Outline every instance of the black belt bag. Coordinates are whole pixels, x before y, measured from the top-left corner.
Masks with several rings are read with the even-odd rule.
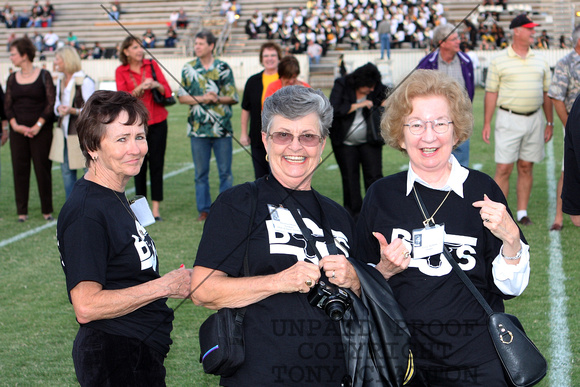
[[[233,375],[245,361],[245,351],[243,322],[245,315],[246,307],[237,309],[229,308],[220,309],[217,313],[210,315],[200,327],[199,331],[200,359],[205,373],[219,375],[226,377]],[[252,229],[257,202],[258,192],[255,182],[249,182],[252,193],[251,214],[246,245],[246,249],[244,259],[244,276],[249,277],[248,250],[250,236]]]

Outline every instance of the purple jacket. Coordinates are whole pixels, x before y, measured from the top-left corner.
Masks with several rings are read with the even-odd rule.
[[[465,84],[466,89],[471,100],[473,101],[474,95],[475,84],[474,83],[474,73],[473,64],[468,56],[462,52],[458,52],[457,55],[459,59]],[[438,62],[439,50],[437,50],[432,53],[424,57],[418,64],[417,69],[423,69],[438,70]]]

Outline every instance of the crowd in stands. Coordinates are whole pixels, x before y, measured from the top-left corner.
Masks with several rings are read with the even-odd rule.
[[[171,13],[169,18],[170,22],[170,28],[171,26],[174,30],[179,29],[183,29],[187,28],[188,24],[188,18],[186,12],[183,8],[180,8],[179,11],[175,11]]]
[[[38,0],[36,0],[30,9],[24,8],[19,11],[16,10],[7,3],[4,6],[0,15],[0,20],[5,24],[7,28],[43,27],[51,28],[55,15],[55,10],[49,0],[46,0],[45,5],[41,5]]]
[[[510,39],[504,28],[499,25],[496,18],[487,12],[483,12],[475,15],[471,20],[466,20],[460,28],[460,33],[461,41],[469,45],[470,49],[489,50],[500,50],[508,46]],[[535,41],[532,48],[541,49],[548,49],[552,48],[552,40],[546,29],[536,32]],[[565,36],[561,36],[559,40],[559,48],[567,48]],[[500,2],[496,1],[496,5],[505,5],[506,1]]]
[[[353,49],[376,49],[380,47],[380,38],[376,28],[383,19],[390,19],[391,25],[390,43],[392,48],[408,47],[413,48],[427,48],[431,46],[432,30],[438,25],[447,23],[443,5],[437,0],[308,0],[305,7],[282,9],[274,8],[272,12],[264,14],[257,9],[245,23],[245,32],[252,40],[261,36],[269,39],[280,40],[287,53],[307,53],[308,41],[314,41],[323,48],[323,55],[340,43],[349,43]],[[510,38],[499,24],[500,13],[483,11],[475,14],[459,28],[461,40],[473,50],[492,50],[505,48]],[[241,13],[240,7],[235,5],[235,0],[223,0],[220,13],[231,23],[233,19],[227,15],[232,12],[232,4],[235,12]],[[548,49],[551,45],[551,39],[544,29],[536,38],[535,48]],[[484,4],[505,9],[507,5],[507,0],[484,0]],[[560,37],[559,47],[566,47],[565,37]]]
[[[316,41],[325,51],[339,43],[349,43],[353,49],[375,48],[380,44],[376,26],[385,18],[391,19],[391,42],[394,47],[400,47],[407,42],[411,47],[422,48],[427,46],[433,27],[446,22],[443,7],[438,0],[402,0],[398,1],[356,0],[309,0],[305,7],[289,8],[286,12],[276,8],[270,13],[264,16],[260,11],[256,11],[246,25],[246,33],[252,38],[258,38],[258,33],[263,32],[270,39],[280,39],[283,45],[290,47],[289,51],[293,53],[306,52],[308,40]]]
[[[66,39],[62,39],[52,30],[48,30],[44,35],[38,30],[34,30],[32,37],[25,33],[21,37],[28,37],[33,43],[42,60],[45,51],[55,51],[59,48],[65,46],[70,46],[76,49],[81,59],[118,58],[118,46],[113,48],[103,48],[99,42],[95,42],[91,48],[83,42],[79,41],[77,37],[73,32],[69,32]],[[16,33],[11,33],[7,40],[7,49],[9,49],[11,42],[17,39]]]

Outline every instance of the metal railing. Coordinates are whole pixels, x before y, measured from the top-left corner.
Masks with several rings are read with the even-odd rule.
[[[231,23],[228,23],[227,20],[223,27],[217,40],[216,46],[215,49],[215,55],[220,56],[224,53],[226,44],[229,38],[231,31],[232,27]]]

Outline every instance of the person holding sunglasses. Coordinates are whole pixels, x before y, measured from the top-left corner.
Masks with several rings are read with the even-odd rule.
[[[461,166],[451,151],[469,138],[474,127],[471,103],[463,85],[440,71],[417,70],[405,80],[387,100],[380,128],[387,144],[409,156],[409,170],[377,180],[367,191],[357,225],[357,240],[360,257],[374,263],[392,289],[411,334],[411,349],[414,355],[417,374],[408,386],[507,386],[502,367],[487,329],[487,315],[444,256],[443,249],[447,250],[478,289],[494,311],[504,311],[504,300],[520,295],[529,283],[529,246],[513,218],[501,189],[489,175]],[[418,205],[419,197],[424,201],[426,212]]]
[[[338,386],[348,373],[339,322],[333,320],[321,309],[309,303],[307,294],[320,278],[322,270],[332,284],[359,294],[361,284],[355,270],[346,257],[352,257],[355,246],[353,221],[343,207],[312,189],[312,176],[320,162],[333,117],[331,104],[321,91],[296,85],[284,87],[265,100],[262,116],[262,139],[272,173],[255,181],[255,195],[249,183],[230,188],[217,198],[206,221],[192,274],[192,299],[194,303],[212,309],[247,307],[244,320],[245,361],[232,376],[220,379],[221,386]],[[299,213],[315,241],[321,260],[309,247],[303,228],[297,225],[293,213]],[[249,276],[244,276],[243,262],[247,247]],[[306,373],[315,372],[318,376],[313,378]],[[255,213],[250,209],[255,202]]]

